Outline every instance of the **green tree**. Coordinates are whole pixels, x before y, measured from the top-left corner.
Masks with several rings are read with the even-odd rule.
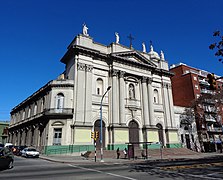
[[[209,46],[209,50],[210,49],[215,51],[215,57],[216,55],[219,59],[220,60],[218,61],[223,63],[223,58],[222,60],[223,56],[223,36],[220,31],[218,31],[218,30],[214,32],[213,35],[217,40],[215,40],[217,41],[213,43]]]

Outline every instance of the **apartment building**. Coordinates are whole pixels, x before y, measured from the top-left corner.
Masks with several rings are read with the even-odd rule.
[[[217,84],[217,90],[211,90],[208,81],[207,76],[210,72],[189,66],[182,63],[170,66],[170,71],[174,73],[174,77],[171,77],[173,97],[173,101],[175,106],[185,107],[189,108],[193,106],[195,107],[194,111],[195,119],[199,141],[201,147],[201,151],[205,152],[216,151],[221,150],[223,136],[222,125],[223,123],[221,113],[222,115],[222,109],[221,105],[217,105],[217,103],[212,98],[218,91],[222,89],[223,80],[219,76],[215,75],[216,80]],[[182,136],[181,141],[182,142],[189,137]]]

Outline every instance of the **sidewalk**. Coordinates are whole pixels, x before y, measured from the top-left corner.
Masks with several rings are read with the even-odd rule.
[[[148,159],[141,159],[143,158],[137,159],[126,159],[122,158],[118,159],[114,158],[103,158],[103,162],[101,162],[101,161],[100,157],[97,157],[95,163],[95,158],[86,158],[81,156],[63,155],[52,155],[48,156],[44,155],[40,155],[40,158],[46,160],[54,162],[65,163],[87,164],[99,163],[134,163],[148,161],[175,161],[181,159],[198,159],[216,156],[223,156],[223,153],[198,153],[200,154],[192,155],[187,155],[179,156],[169,155],[165,157],[165,156],[161,158],[162,157],[148,157]]]

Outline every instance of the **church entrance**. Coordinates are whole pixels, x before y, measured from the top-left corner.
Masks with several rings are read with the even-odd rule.
[[[129,143],[138,143],[139,141],[139,128],[137,123],[133,120],[129,123]],[[137,147],[140,145],[138,144],[134,144],[135,147]]]
[[[101,133],[101,121],[99,120],[97,120],[94,125],[94,132],[97,131],[99,132],[99,137],[96,141],[96,148],[98,151],[101,147],[100,141]],[[105,149],[105,124],[102,120],[102,137],[103,149]]]
[[[163,128],[161,124],[157,124],[156,126],[158,129],[159,142],[163,143],[161,144],[164,145],[163,134]]]
[[[189,134],[185,134],[186,144],[187,148],[190,149],[191,149],[190,138]]]

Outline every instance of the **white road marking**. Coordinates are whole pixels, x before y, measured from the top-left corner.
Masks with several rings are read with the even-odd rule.
[[[86,168],[80,166],[76,166],[71,164],[68,164],[69,166],[81,169],[85,170],[92,171],[100,173],[105,174],[112,176],[118,177],[131,180],[138,180],[130,177],[129,177],[116,174],[112,173],[108,173],[98,170],[94,169]]]

